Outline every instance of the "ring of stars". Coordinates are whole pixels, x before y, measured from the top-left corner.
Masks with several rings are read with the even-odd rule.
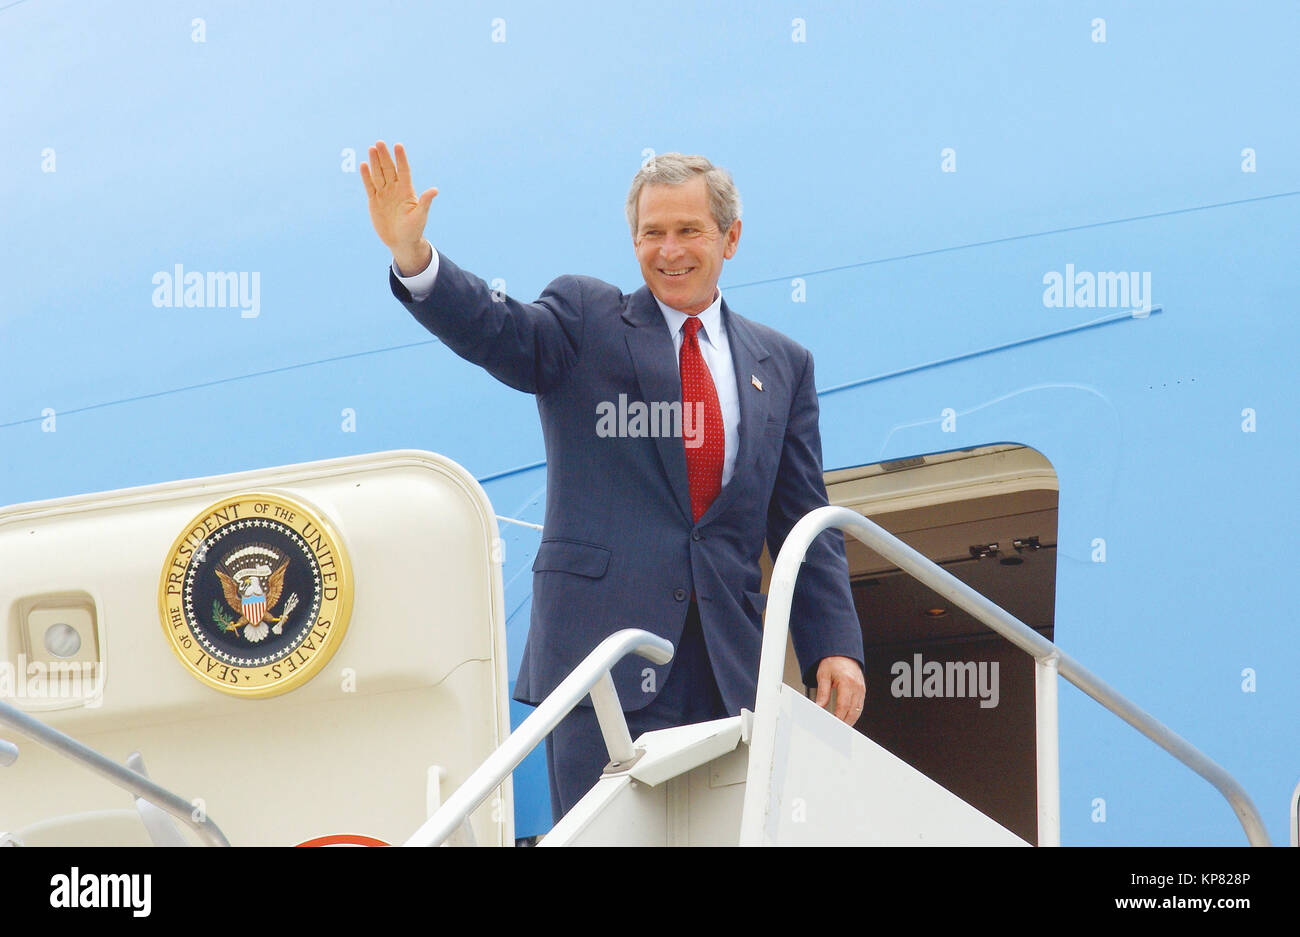
[[[264,518],[237,521],[216,531],[195,550],[186,571],[184,595],[185,617],[191,633],[209,655],[232,666],[251,667],[272,664],[291,655],[309,634],[317,618],[322,598],[321,575],[316,559],[308,544],[291,528],[280,522]],[[310,567],[314,591],[309,612],[301,629],[280,653],[254,658],[247,658],[232,654],[216,646],[209,640],[206,629],[193,612],[193,585],[198,572],[197,566],[205,561],[208,553],[226,535],[239,530],[254,527],[267,528],[281,533],[302,551]]]

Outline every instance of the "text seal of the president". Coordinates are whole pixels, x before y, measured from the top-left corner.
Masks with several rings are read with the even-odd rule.
[[[251,492],[236,494],[210,504],[183,528],[167,555],[160,582],[159,599],[163,629],[172,648],[193,676],[208,686],[233,695],[254,698],[277,695],[306,683],[325,665],[343,639],[352,603],[351,569],[339,535],[323,516],[300,500],[281,493]]]

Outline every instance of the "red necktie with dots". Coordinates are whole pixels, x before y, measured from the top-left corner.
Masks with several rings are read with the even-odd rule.
[[[725,450],[725,431],[715,385],[700,352],[697,334],[702,324],[697,316],[689,316],[683,327],[684,337],[680,353],[680,365],[682,388],[683,426],[691,431],[683,433],[693,519],[697,522],[720,492]]]

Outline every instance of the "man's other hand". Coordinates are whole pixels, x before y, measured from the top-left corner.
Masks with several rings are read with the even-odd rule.
[[[855,659],[837,656],[823,658],[819,664],[816,677],[817,683],[816,705],[825,709],[830,701],[833,689],[836,699],[835,716],[851,725],[856,724],[861,714],[865,700],[865,682],[862,670]]]
[[[404,276],[412,276],[423,271],[432,259],[432,247],[422,237],[430,206],[439,191],[435,188],[426,189],[417,199],[412,185],[409,165],[402,143],[394,146],[396,161],[391,157],[385,143],[381,140],[369,148],[369,162],[361,162],[360,173],[368,198],[370,216],[376,233],[393,254],[399,273]]]

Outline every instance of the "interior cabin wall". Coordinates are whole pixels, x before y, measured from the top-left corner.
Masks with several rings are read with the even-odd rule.
[[[1033,659],[969,615],[849,536],[845,538],[853,596],[862,627],[866,662],[867,699],[856,729],[1027,841],[1037,842],[1035,694]],[[882,472],[874,466],[828,474],[830,502],[854,508],[1052,641],[1054,635],[1057,504],[1056,479],[1045,458],[1025,447],[996,446],[972,453],[930,456],[902,470]],[[787,648],[786,683],[803,689],[792,647]],[[970,548],[983,547],[987,554],[976,559]]]

